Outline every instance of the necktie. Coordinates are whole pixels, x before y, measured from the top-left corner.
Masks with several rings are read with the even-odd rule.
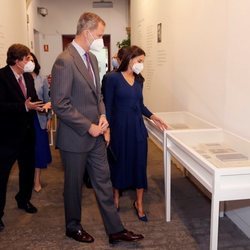
[[[93,73],[92,73],[90,60],[89,53],[86,52],[85,54],[87,65],[87,67],[88,73],[92,81],[94,82]]]
[[[23,94],[25,98],[27,97],[26,88],[22,79],[22,77],[21,75],[18,79],[18,82]]]

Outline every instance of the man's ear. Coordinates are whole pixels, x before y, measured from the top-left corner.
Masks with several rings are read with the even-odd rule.
[[[89,34],[89,30],[85,29],[87,30],[83,30],[82,34],[86,40],[87,39],[88,39]]]
[[[17,59],[15,61],[15,65],[21,60]]]

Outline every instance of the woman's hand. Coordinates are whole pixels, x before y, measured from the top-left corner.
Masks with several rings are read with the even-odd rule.
[[[163,131],[166,129],[168,129],[168,128],[167,124],[162,121],[164,120],[162,120],[154,114],[150,116],[150,119],[153,120],[157,127]]]
[[[49,109],[51,109],[51,102],[46,102],[48,103],[45,103],[43,107],[42,107],[44,111],[45,109],[45,112],[48,112]]]
[[[106,143],[107,147],[109,145],[110,141],[110,129],[108,128],[104,133],[104,139]]]

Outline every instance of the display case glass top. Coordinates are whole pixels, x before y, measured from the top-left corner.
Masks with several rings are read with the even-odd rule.
[[[248,167],[250,167],[250,142],[247,140],[224,130],[220,129],[216,130],[177,131],[169,132],[168,136],[173,138],[181,144],[195,156],[209,162],[214,166],[218,168]]]
[[[160,130],[155,124],[153,121],[147,118],[144,119],[146,127],[152,140],[154,141],[159,148],[163,149],[164,137],[164,133],[168,133],[168,131],[177,130],[184,130],[205,129],[214,129],[218,128],[214,125],[188,112],[182,111],[178,112],[158,112],[154,113],[159,117],[168,125],[168,129],[164,131]]]
[[[169,127],[169,129],[179,130],[188,129],[206,129],[215,128],[216,126],[192,114],[188,112],[181,111],[179,112],[160,112],[154,113],[163,120]],[[153,121],[149,121],[152,122],[153,124]]]

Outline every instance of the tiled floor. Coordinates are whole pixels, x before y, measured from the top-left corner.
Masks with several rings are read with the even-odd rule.
[[[39,193],[33,192],[32,203],[38,207],[39,211],[36,215],[27,214],[22,211],[17,209],[14,197],[18,189],[18,174],[17,167],[14,166],[9,182],[5,215],[3,219],[6,226],[5,230],[0,233],[0,249],[99,249],[150,249],[154,250],[159,249],[209,249],[210,205],[210,200],[203,195],[188,179],[183,177],[179,170],[173,167],[172,176],[172,220],[169,224],[165,222],[164,190],[163,168],[162,153],[153,143],[149,142],[148,170],[148,176],[149,188],[145,195],[145,209],[148,216],[149,222],[145,223],[138,220],[132,207],[135,196],[134,190],[125,192],[121,198],[121,204],[120,215],[125,225],[125,227],[136,232],[143,233],[145,237],[143,241],[136,243],[120,243],[115,246],[110,246],[102,222],[92,189],[84,188],[83,195],[82,225],[95,238],[95,242],[91,244],[79,243],[66,237],[64,228],[63,191],[63,170],[59,156],[58,151],[53,150],[53,162],[47,170],[43,171],[43,190]],[[246,249],[250,249],[250,240],[226,217],[220,218],[219,239],[219,249],[230,249],[235,250]]]

